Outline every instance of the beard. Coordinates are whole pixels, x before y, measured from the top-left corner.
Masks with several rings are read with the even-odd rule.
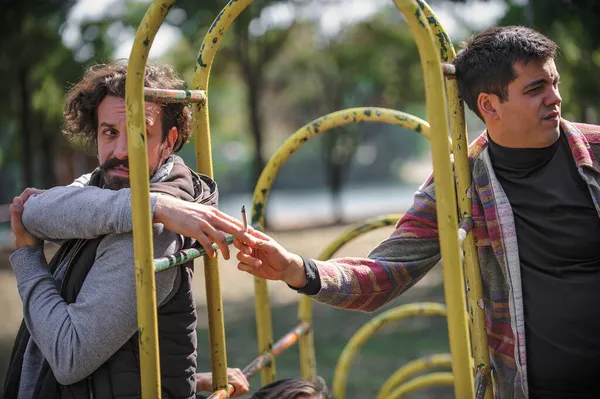
[[[99,166],[100,174],[104,183],[104,187],[113,190],[119,190],[123,188],[130,188],[129,177],[110,175],[108,172],[115,168],[120,167],[125,168],[129,171],[128,158],[122,159],[110,158]]]
[[[123,176],[110,175],[108,172],[118,167],[121,167],[125,169],[129,172],[129,167],[128,158],[122,159],[110,158],[99,166],[100,175],[104,183],[105,188],[113,190],[119,190],[125,188],[130,188],[130,182],[129,175],[125,177]],[[160,164],[149,170],[149,176],[152,177],[156,173],[160,166]]]

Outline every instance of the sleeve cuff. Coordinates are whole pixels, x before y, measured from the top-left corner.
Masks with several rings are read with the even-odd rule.
[[[293,287],[288,284],[287,286],[301,294],[310,295],[316,295],[321,289],[321,283],[318,268],[313,259],[307,258],[302,257],[304,265],[304,269],[307,282],[305,286],[300,288]]]

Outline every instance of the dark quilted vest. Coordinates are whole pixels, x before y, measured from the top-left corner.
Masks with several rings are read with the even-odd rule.
[[[159,340],[162,394],[164,398],[193,398],[195,390],[196,350],[196,314],[191,285],[193,276],[193,261],[179,266],[180,276],[175,283],[175,289],[169,296],[168,301],[158,309]],[[35,397],[40,399],[51,398],[92,398],[96,399],[117,398],[141,398],[138,337],[136,332],[127,343],[123,346],[106,362],[87,378],[72,385],[65,386],[58,383],[46,361],[43,375],[37,382]],[[61,294],[67,303],[74,303],[87,275],[94,263],[97,248],[104,237],[100,237],[92,240],[70,240],[63,244],[50,263],[53,272],[62,262],[69,262],[61,287]],[[218,201],[216,185],[209,177],[196,174],[188,168],[179,157],[175,157],[174,167],[168,178],[156,184],[151,184],[151,191],[171,195],[181,199],[216,206]],[[15,341],[4,388],[3,399],[17,398],[24,352],[29,338],[27,329],[23,322]],[[90,184],[101,185],[95,174]],[[183,247],[190,247],[194,243],[187,238]]]

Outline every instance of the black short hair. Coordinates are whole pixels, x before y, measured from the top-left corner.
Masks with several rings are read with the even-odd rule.
[[[506,26],[489,28],[475,35],[462,43],[462,49],[452,63],[456,66],[456,75],[460,96],[467,106],[483,120],[477,106],[478,95],[483,92],[497,95],[502,103],[508,99],[508,84],[516,78],[513,65],[518,62],[526,64],[531,61],[542,62],[555,58],[558,47],[556,43],[534,29],[522,26]]]

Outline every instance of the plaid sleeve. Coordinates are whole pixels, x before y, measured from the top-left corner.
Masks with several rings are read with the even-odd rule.
[[[342,258],[316,262],[321,283],[321,290],[312,298],[330,305],[351,310],[372,311],[394,299],[416,283],[440,260],[440,254],[433,182],[431,178],[417,191],[412,206],[398,222],[394,231],[390,237],[382,242],[365,258]]]

